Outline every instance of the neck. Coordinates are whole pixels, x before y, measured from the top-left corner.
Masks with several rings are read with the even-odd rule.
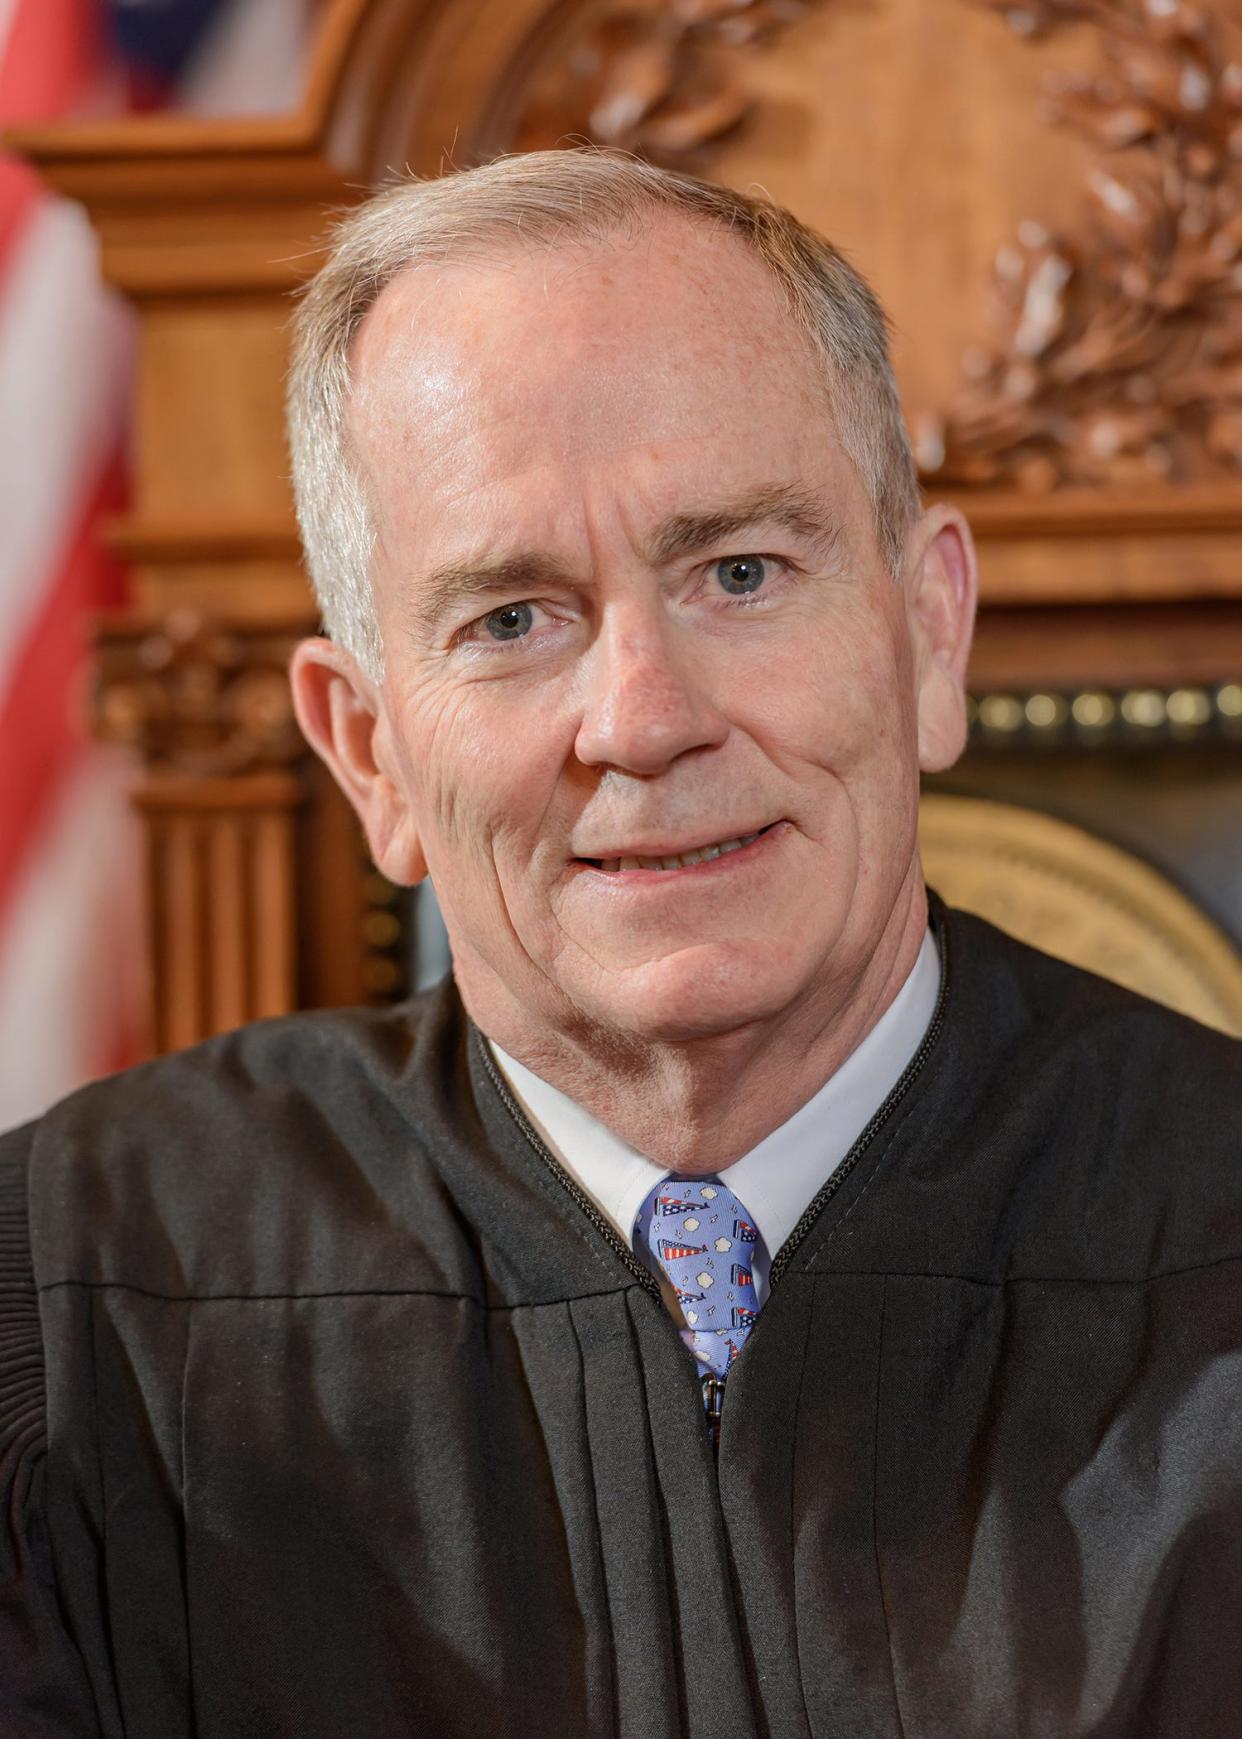
[[[709,1038],[625,1048],[621,1061],[615,1040],[606,1035],[532,1034],[522,1022],[475,1020],[504,1050],[579,1104],[636,1149],[686,1177],[712,1174],[742,1156],[788,1119],[820,1089],[865,1038],[893,1002],[915,964],[927,925],[926,895],[920,878],[890,919],[877,946],[831,998],[810,996],[778,1017]]]

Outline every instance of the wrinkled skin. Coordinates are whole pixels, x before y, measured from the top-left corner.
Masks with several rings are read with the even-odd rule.
[[[816,361],[761,265],[729,237],[669,219],[614,244],[522,253],[502,263],[408,272],[388,286],[364,322],[354,347],[350,431],[379,535],[372,576],[386,663],[378,685],[329,641],[306,641],[292,668],[299,719],[360,814],[377,864],[400,884],[431,875],[447,922],[462,997],[482,1029],[641,1148],[684,1172],[713,1170],[750,1148],[810,1096],[875,1023],[913,966],[927,918],[915,837],[919,770],[947,767],[963,745],[963,680],[976,586],[969,532],[951,509],[933,508],[912,531],[900,581],[884,567],[863,485],[836,437]],[[609,871],[584,860],[679,852],[763,829],[755,845],[691,869]],[[725,513],[765,493],[779,497],[748,523],[654,547],[673,518]],[[494,592],[459,594],[432,576],[528,557]]]

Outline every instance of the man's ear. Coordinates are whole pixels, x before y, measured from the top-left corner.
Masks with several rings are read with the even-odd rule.
[[[415,821],[392,751],[389,729],[379,691],[350,654],[323,637],[303,640],[291,655],[290,678],[295,713],[306,739],[328,767],[362,822],[374,863],[391,882],[410,886],[426,877],[427,867]]]
[[[977,599],[978,571],[972,535],[962,514],[955,508],[939,504],[925,513],[908,541],[904,581],[915,661],[919,765],[923,772],[938,772],[951,767],[961,754],[966,742],[965,683]]]

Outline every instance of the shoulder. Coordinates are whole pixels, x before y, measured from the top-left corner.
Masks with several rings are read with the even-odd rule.
[[[55,1106],[21,1137],[28,1147],[31,1236],[37,1281],[132,1285],[161,1295],[186,1296],[332,1285],[338,1252],[366,1225],[375,1268],[382,1267],[386,1227],[391,1229],[393,1198],[434,1187],[428,1155],[446,1119],[437,1104],[450,1091],[462,1042],[460,1006],[450,983],[395,1009],[318,1011],[254,1023],[92,1084]]]
[[[1044,1244],[1043,1225],[1063,1240],[1071,1222],[1080,1227],[1097,1269],[1153,1273],[1242,1257],[1242,1043],[1018,941],[973,916],[957,911],[944,913],[949,977],[946,1027],[961,1091],[962,1138],[987,1139],[1007,1184],[1009,1211],[1033,1249]]]
[[[1113,1096],[1121,1109],[1146,1106],[1174,1111],[1187,1086],[1212,1101],[1219,1094],[1236,1101],[1242,1081],[1242,1042],[1118,985],[1021,942],[970,913],[946,910],[948,950],[967,1029],[993,1040],[998,1068],[1011,1067],[1015,1051],[1054,1070],[1079,1069],[1090,1058],[1094,1072],[1080,1083]]]
[[[239,1135],[246,1164],[288,1153],[295,1162],[306,1158],[308,1147],[281,1141],[279,1136],[338,1128],[345,1138],[364,1104],[374,1109],[368,1084],[384,1093],[408,1066],[417,1031],[417,1012],[347,1009],[305,1013],[252,1023],[90,1084],[52,1107],[34,1127],[34,1148],[45,1166],[55,1164],[54,1152],[89,1150],[101,1170],[125,1166],[126,1156],[142,1150],[157,1164],[163,1155],[179,1168],[189,1156],[235,1155]]]

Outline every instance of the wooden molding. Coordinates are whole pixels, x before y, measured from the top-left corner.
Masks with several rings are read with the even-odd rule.
[[[301,561],[301,543],[293,517],[257,517],[237,514],[226,523],[186,515],[166,520],[137,515],[114,521],[107,530],[108,547],[131,563],[272,560]]]
[[[973,691],[1055,688],[1061,689],[1202,686],[1236,683],[1242,676],[1242,612],[1231,599],[1146,602],[1141,606],[1113,601],[1086,602],[1076,599],[1060,604],[1036,601],[1026,605],[985,602],[978,615],[968,678]]]
[[[220,813],[270,809],[283,812],[298,808],[304,797],[303,783],[295,773],[274,771],[233,778],[202,777],[190,772],[156,770],[149,773],[135,793],[135,806],[151,815],[168,815],[195,812],[207,817]]]
[[[1186,535],[1242,532],[1242,489],[1235,485],[1192,485],[1180,488],[1167,486],[1143,492],[1065,488],[1034,496],[1013,490],[931,490],[931,498],[952,500],[967,515],[978,539],[992,542],[1028,538],[1068,540],[1105,536],[1118,537],[1169,533]]]

